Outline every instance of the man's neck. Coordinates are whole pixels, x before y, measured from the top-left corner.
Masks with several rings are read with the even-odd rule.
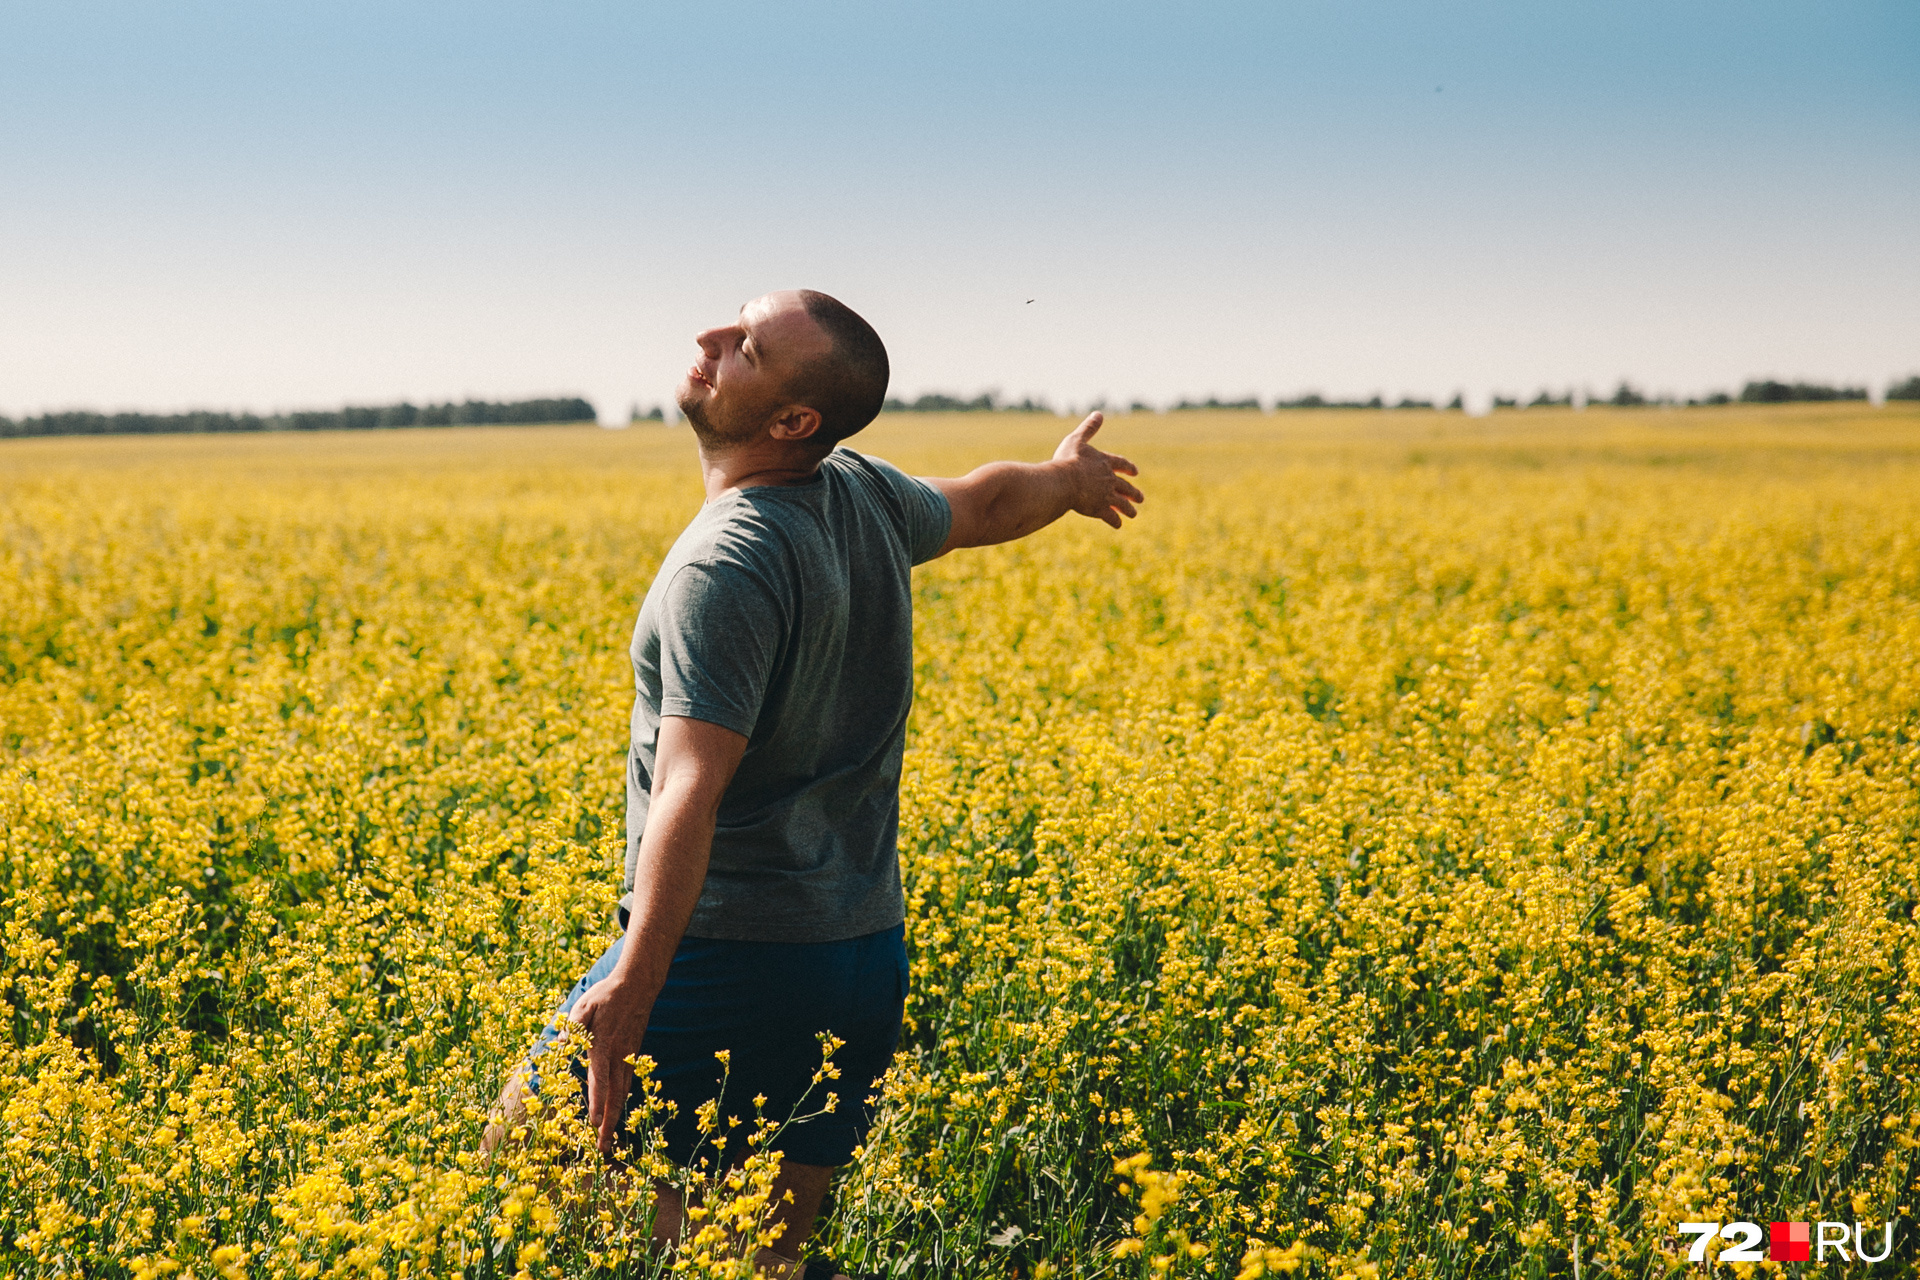
[[[713,447],[700,441],[699,452],[706,500],[711,501],[729,491],[767,485],[782,486],[804,483],[817,473],[822,458],[813,450],[765,437],[748,444]]]

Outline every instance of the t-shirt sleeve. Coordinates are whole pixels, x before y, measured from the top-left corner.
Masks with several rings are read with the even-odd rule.
[[[894,493],[905,513],[907,541],[911,562],[918,565],[934,558],[945,544],[952,527],[952,511],[945,495],[927,481],[908,475],[883,460],[866,455],[861,455]]]
[[[750,571],[734,565],[689,564],[678,570],[667,588],[660,620],[661,715],[686,717],[716,724],[745,736],[752,735],[786,630],[783,610],[769,587]]]

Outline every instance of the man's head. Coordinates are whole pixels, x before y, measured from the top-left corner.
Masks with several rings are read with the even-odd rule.
[[[883,404],[889,377],[888,357],[880,338],[862,318],[837,300],[812,290],[774,292],[744,305],[735,324],[706,330],[695,337],[702,353],[680,385],[675,399],[708,447],[738,446],[765,437],[792,442],[820,455],[873,420]]]

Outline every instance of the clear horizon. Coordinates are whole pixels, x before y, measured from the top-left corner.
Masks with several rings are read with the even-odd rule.
[[[1241,398],[1436,399],[1634,386],[1683,398],[1765,377],[1880,388],[1920,367],[1920,9],[1890,4],[1582,8],[1207,5],[1189,9],[985,4],[926,13],[833,2],[674,15],[592,3],[547,12],[497,3],[251,7],[27,4],[0,15],[0,148],[0,415],[53,411],[285,410],[355,404],[586,395],[607,419],[668,401],[697,331],[757,293],[798,284],[828,290],[869,316],[890,345],[896,395],[998,393],[1067,405]]]

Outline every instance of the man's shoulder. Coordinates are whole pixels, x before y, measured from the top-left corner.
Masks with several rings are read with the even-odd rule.
[[[822,471],[832,468],[834,476],[848,489],[866,501],[879,503],[898,525],[905,520],[911,493],[917,487],[925,487],[925,482],[914,479],[892,463],[878,457],[857,452],[842,445],[835,448],[822,463]]]
[[[843,444],[835,447],[821,463],[822,471],[830,469],[842,476],[851,479],[855,478],[887,487],[910,478],[899,468],[884,459],[852,449]]]
[[[757,486],[724,494],[707,504],[683,532],[662,569],[677,570],[688,565],[745,570],[772,582],[790,578],[799,564],[826,555],[837,558],[836,547],[867,536],[859,531],[883,527],[911,548],[916,541],[912,531],[929,521],[920,511],[931,501],[915,489],[933,490],[887,462],[841,446],[821,460],[817,481],[799,486]]]
[[[722,565],[731,563],[752,564],[763,560],[770,549],[784,540],[793,515],[784,504],[766,501],[757,489],[731,493],[710,504],[688,528],[673,558],[682,564]]]
[[[839,447],[827,457],[845,474],[847,488],[860,490],[868,500],[885,512],[887,519],[915,565],[936,557],[951,528],[951,508],[945,495],[927,481],[910,476],[886,460]]]
[[[748,491],[727,494],[707,504],[684,529],[656,571],[655,590],[661,590],[691,569],[706,577],[726,580],[743,576],[757,580],[765,587],[779,587],[788,576],[786,547],[791,539],[779,509],[746,499]]]

